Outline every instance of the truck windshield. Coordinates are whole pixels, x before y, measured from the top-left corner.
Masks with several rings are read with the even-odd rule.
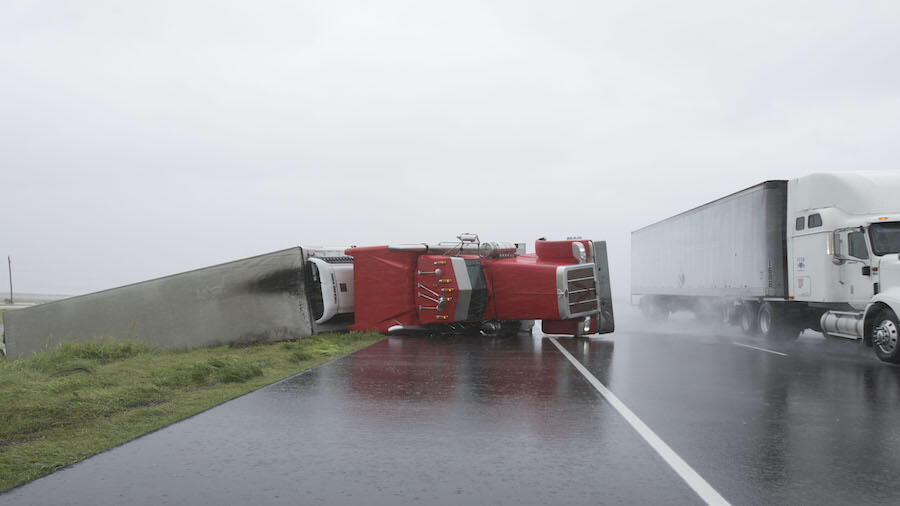
[[[874,255],[880,255],[900,253],[900,222],[889,222],[887,223],[877,223],[870,225],[869,230],[872,248]]]

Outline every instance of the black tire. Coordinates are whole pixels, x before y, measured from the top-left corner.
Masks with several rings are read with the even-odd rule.
[[[870,335],[875,353],[880,360],[891,363],[900,363],[900,322],[895,314],[892,310],[885,308],[880,311],[874,318],[871,328]]]
[[[726,304],[723,308],[723,322],[727,325],[738,325],[740,321],[741,315],[741,306],[735,306],[730,304]]]
[[[801,331],[798,325],[794,322],[789,320],[782,310],[774,305],[767,302],[760,307],[757,320],[760,334],[767,339],[778,341],[788,341],[797,339]]]
[[[739,321],[741,328],[745,334],[751,335],[758,333],[758,313],[756,303],[744,303],[741,308]]]

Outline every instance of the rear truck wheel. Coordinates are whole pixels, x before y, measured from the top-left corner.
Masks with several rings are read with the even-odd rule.
[[[760,332],[765,338],[773,340],[793,340],[798,338],[801,332],[798,325],[794,322],[788,319],[783,310],[767,302],[761,306],[758,315],[758,327]]]
[[[758,317],[757,304],[750,302],[742,304],[740,311],[740,326],[744,333],[749,334],[755,334],[758,330]]]
[[[900,363],[900,324],[896,315],[892,310],[885,308],[876,315],[874,322],[871,328],[871,338],[874,350],[878,358],[884,362],[895,363]]]
[[[727,304],[723,306],[723,322],[727,325],[735,325],[739,324],[741,315],[741,306],[737,306],[732,304]]]

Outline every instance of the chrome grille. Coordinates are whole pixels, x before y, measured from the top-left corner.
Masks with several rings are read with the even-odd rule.
[[[599,308],[598,303],[596,283],[593,264],[582,265],[574,268],[569,268],[566,272],[565,308],[569,311],[562,311],[561,317],[579,316],[584,314],[597,312]]]

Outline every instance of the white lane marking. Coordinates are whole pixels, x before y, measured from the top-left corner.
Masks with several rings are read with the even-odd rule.
[[[708,504],[715,505],[729,505],[727,501],[692,468],[682,459],[642,421],[574,357],[558,343],[555,337],[547,337],[601,395],[638,433],[686,483],[690,487]]]
[[[736,342],[731,343],[738,346],[739,346],[756,350],[765,352],[782,356],[789,356],[785,353],[779,352],[742,343]]]

